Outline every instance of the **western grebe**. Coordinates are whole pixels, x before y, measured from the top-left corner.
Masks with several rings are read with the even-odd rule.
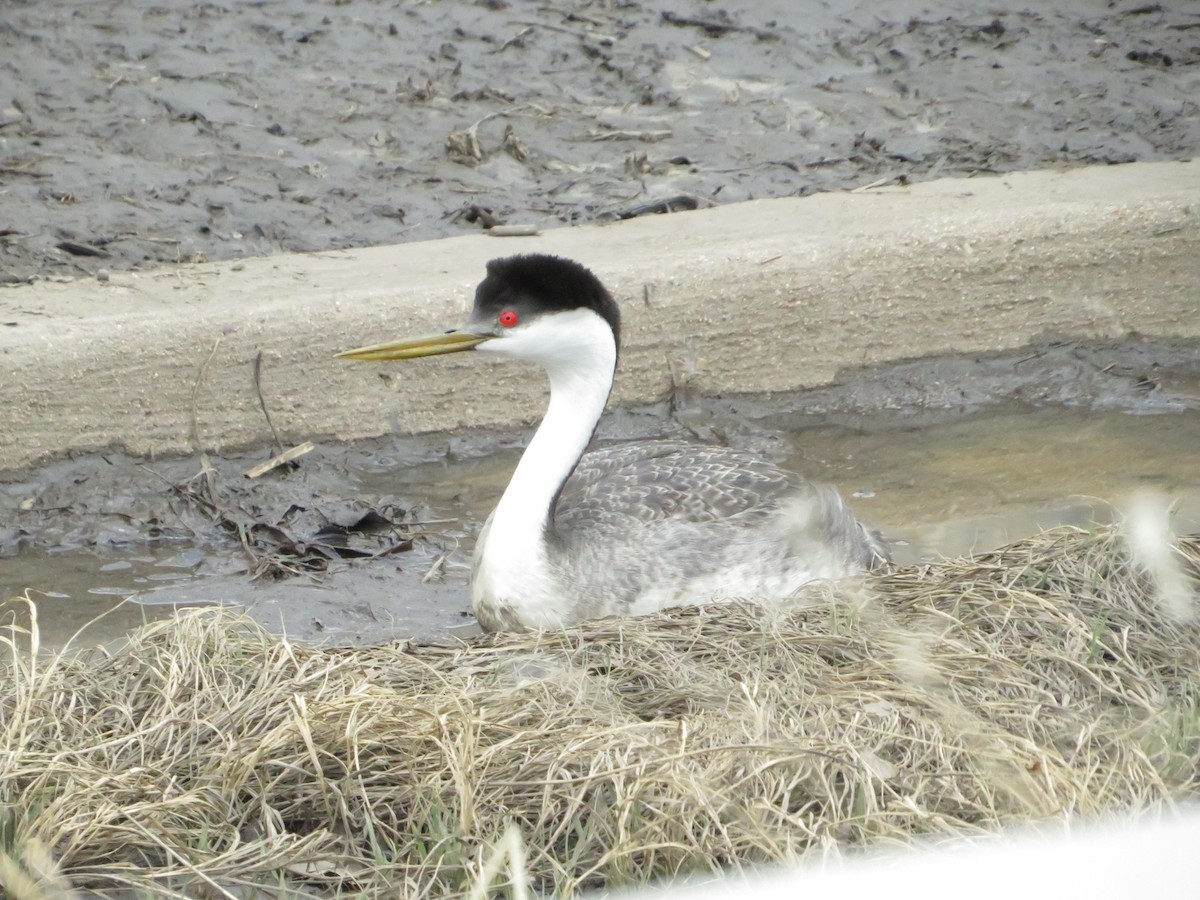
[[[887,559],[886,547],[879,535],[860,524],[834,489],[818,486],[743,451],[670,440],[627,443],[586,453],[611,390],[620,342],[620,311],[607,290],[587,268],[571,260],[539,254],[492,260],[475,296],[473,313],[466,325],[441,334],[364,347],[339,354],[341,358],[360,360],[406,359],[470,350],[539,363],[550,376],[549,408],[476,544],[470,592],[473,611],[485,630],[546,629],[613,614],[644,614],[672,606],[738,597],[781,598],[808,582],[860,573]]]

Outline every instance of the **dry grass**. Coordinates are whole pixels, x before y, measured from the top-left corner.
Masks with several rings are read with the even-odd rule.
[[[679,873],[787,859],[814,848],[977,832],[1013,821],[1151,807],[1196,795],[1200,779],[1200,624],[1158,604],[1152,578],[1137,569],[1119,537],[1105,533],[1054,532],[977,559],[888,574],[814,594],[780,609],[737,604],[672,611],[659,617],[596,622],[558,635],[489,637],[453,647],[389,646],[349,651],[305,649],[269,636],[235,614],[211,609],[142,628],[121,651],[37,659],[11,645],[0,712],[0,848],[9,854],[7,873],[30,848],[47,847],[73,885],[104,891],[246,896],[252,884],[272,893],[447,895],[470,890],[510,822],[520,828],[532,887],[562,895],[585,886],[628,884]],[[1200,567],[1200,540],[1191,539],[1173,551],[1194,588]]]

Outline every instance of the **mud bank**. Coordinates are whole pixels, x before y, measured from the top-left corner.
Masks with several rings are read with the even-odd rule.
[[[704,393],[783,391],[832,384],[846,370],[922,357],[1003,352],[1050,337],[1108,339],[1133,333],[1184,339],[1200,336],[1200,162],[1143,164],[979,179],[950,179],[902,188],[767,201],[509,239],[476,236],[419,244],[114,274],[109,281],[43,282],[0,292],[5,341],[0,357],[0,472],[72,453],[118,447],[138,456],[267,445],[270,436],[261,407],[265,403],[285,443],[321,436],[352,439],[391,431],[420,432],[471,426],[509,426],[539,413],[545,387],[522,366],[487,366],[469,355],[401,366],[348,364],[331,359],[338,349],[456,323],[488,258],[516,252],[553,252],[582,259],[612,287],[626,315],[627,333],[615,399],[627,403],[657,399],[683,384]],[[261,402],[252,373],[261,353]]]

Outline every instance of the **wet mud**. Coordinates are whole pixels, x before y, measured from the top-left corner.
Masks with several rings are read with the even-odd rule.
[[[509,0],[395,3],[376,0],[224,2],[43,3],[17,0],[0,8],[0,283],[22,283],[37,277],[81,277],[166,264],[423,240],[498,226],[548,227],[912,180],[1059,166],[1189,158],[1200,148],[1200,13],[1192,3],[1046,3],[1010,9],[976,0],[769,2],[722,6],[700,0],[532,3]]]
[[[84,456],[9,477],[0,487],[0,600],[28,593],[41,609],[48,644],[60,643],[98,614],[107,618],[87,632],[91,641],[116,637],[138,622],[196,604],[229,603],[243,606],[270,629],[299,640],[345,644],[373,643],[396,637],[431,638],[474,628],[467,604],[467,583],[474,536],[500,495],[530,431],[504,434],[483,431],[391,437],[354,444],[321,444],[295,463],[250,480],[245,474],[273,453],[149,460],[114,454]],[[1148,487],[1185,500],[1180,526],[1200,530],[1200,353],[1193,344],[1133,339],[1112,343],[1048,342],[1015,355],[924,360],[872,371],[848,372],[830,388],[781,396],[702,397],[679,391],[656,405],[614,409],[602,420],[599,441],[687,437],[751,450],[841,490],[863,517],[885,529],[901,561],[987,549],[1056,524],[1106,521],[1131,492]]]

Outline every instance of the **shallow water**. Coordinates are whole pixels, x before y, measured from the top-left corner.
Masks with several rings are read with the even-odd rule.
[[[1083,526],[1113,521],[1132,494],[1150,489],[1178,502],[1175,523],[1180,532],[1200,530],[1200,413],[1140,415],[1061,408],[1011,408],[930,427],[853,431],[843,428],[814,428],[795,433],[795,452],[788,465],[841,486],[861,515],[885,528],[890,538],[910,541],[910,549],[896,554],[899,561],[965,554],[989,549],[1057,525]]]
[[[11,502],[27,538],[7,541],[17,551],[0,561],[0,596],[28,594],[38,602],[42,646],[58,647],[88,622],[86,642],[109,641],[144,621],[168,615],[176,608],[225,602],[241,604],[270,629],[303,640],[366,644],[395,637],[441,635],[473,628],[467,607],[468,564],[474,533],[498,498],[519,455],[518,440],[435,437],[412,443],[384,441],[355,447],[323,445],[294,472],[253,488],[261,508],[271,507],[271,488],[287,488],[280,501],[325,508],[386,498],[408,510],[420,533],[413,550],[376,559],[334,562],[324,576],[252,581],[245,572],[245,557],[237,541],[212,529],[207,533],[167,498],[164,479],[183,482],[197,465],[191,459],[151,464],[102,456],[58,464],[54,472],[0,487]],[[909,562],[986,550],[1050,527],[1110,522],[1133,493],[1150,488],[1177,502],[1175,528],[1200,532],[1200,412],[1145,415],[1066,408],[1005,407],[942,422],[915,424],[910,416],[873,417],[856,425],[830,424],[819,416],[773,412],[759,402],[749,424],[732,413],[693,417],[688,430],[755,450],[841,490],[862,517],[881,527],[896,544],[896,561]],[[81,498],[55,528],[33,526],[63,508],[64,495]],[[253,460],[223,460],[232,479]],[[686,414],[658,426],[675,435]],[[149,468],[157,473],[139,485],[129,479]],[[148,536],[145,521],[157,523]]]
[[[818,481],[836,485],[862,518],[883,529],[896,544],[896,560],[905,563],[984,551],[1062,524],[1083,527],[1115,521],[1123,504],[1136,492],[1151,489],[1176,502],[1175,527],[1179,532],[1200,531],[1200,415],[1196,413],[1145,415],[1063,408],[1035,409],[1015,406],[932,425],[802,425],[782,434],[778,443],[763,440],[782,465]],[[435,503],[455,504],[469,518],[480,522],[496,503],[520,454],[514,449],[470,462],[418,466],[405,475],[407,483]]]

